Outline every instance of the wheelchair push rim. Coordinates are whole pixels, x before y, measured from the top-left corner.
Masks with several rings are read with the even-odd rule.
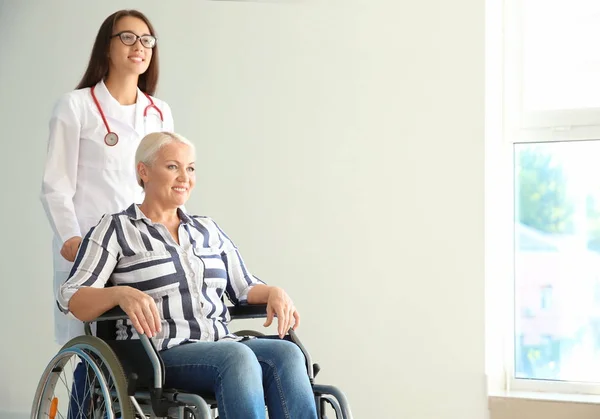
[[[90,418],[115,419],[135,419],[133,408],[127,393],[127,382],[121,365],[111,349],[104,341],[92,336],[80,336],[69,341],[52,359],[44,371],[37,388],[35,395],[31,413],[31,419],[86,419]],[[85,381],[82,392],[80,386],[73,386],[75,367],[82,362],[82,371],[85,375]]]

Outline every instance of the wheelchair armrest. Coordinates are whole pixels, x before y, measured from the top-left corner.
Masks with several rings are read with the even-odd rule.
[[[232,319],[241,319],[264,318],[266,317],[266,304],[238,304],[233,306],[229,306],[228,309]],[[90,322],[110,321],[119,320],[123,320],[128,318],[127,314],[118,305],[102,314]]]
[[[90,322],[111,321],[128,319],[128,315],[123,311],[121,307],[117,306],[105,312]]]
[[[90,324],[96,322],[97,324],[96,336],[105,341],[120,358],[127,375],[131,388],[127,391],[132,393],[131,389],[135,389],[138,380],[143,383],[147,382],[156,391],[162,391],[162,385],[164,384],[165,376],[164,372],[165,368],[164,364],[157,348],[152,340],[145,335],[140,335],[139,339],[131,340],[127,339],[121,340],[117,340],[115,334],[115,324],[117,320],[127,320],[129,317],[118,305],[100,315],[95,319],[84,323],[85,330],[87,335],[93,335]],[[143,368],[149,363],[153,366],[149,373]]]
[[[266,310],[267,306],[266,304],[238,304],[233,306],[229,306],[228,309],[232,320],[237,319],[246,319],[261,318],[265,318],[267,314]]]
[[[266,317],[266,304],[238,304],[233,306],[229,306],[228,309],[232,319],[241,319],[262,318]],[[102,314],[90,322],[122,320],[128,318],[127,314],[118,305]]]

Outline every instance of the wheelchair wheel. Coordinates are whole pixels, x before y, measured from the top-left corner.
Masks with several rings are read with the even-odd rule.
[[[44,370],[35,394],[30,419],[97,419],[135,419],[133,408],[127,392],[127,381],[121,365],[111,348],[102,340],[93,336],[79,336],[65,344]]]

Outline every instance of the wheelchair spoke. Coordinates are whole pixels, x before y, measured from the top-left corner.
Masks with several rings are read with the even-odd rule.
[[[81,401],[80,403],[81,398],[79,396],[79,391],[78,386],[74,385],[73,384],[71,388],[72,388],[75,394],[74,393],[74,398],[71,397],[70,399],[75,400],[77,409],[79,412],[83,412],[83,407]],[[77,367],[76,358],[78,361],[80,357],[74,356],[69,359],[69,363],[71,367],[71,373],[72,371],[71,377],[72,377]],[[66,383],[66,378],[62,380],[64,383],[66,388],[68,388],[67,384]],[[63,417],[62,413],[60,417]],[[86,367],[86,371],[87,373],[87,369]]]
[[[116,364],[114,355],[103,342],[98,343],[88,337],[79,337],[67,344],[52,360],[46,368],[38,386],[32,408],[32,418],[65,419],[114,419],[118,418],[129,419],[134,419],[131,403],[126,393],[126,382],[120,364]]]

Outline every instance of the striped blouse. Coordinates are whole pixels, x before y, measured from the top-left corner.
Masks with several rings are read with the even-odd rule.
[[[126,210],[117,214],[103,216],[97,225],[90,230],[82,242],[68,280],[60,288],[57,303],[62,312],[68,314],[69,300],[78,289],[84,287],[103,288],[106,284],[131,286],[144,292],[153,297],[161,317],[161,330],[153,340],[159,349],[166,349],[187,341],[215,341],[223,339],[238,339],[227,329],[230,317],[223,298],[224,293],[232,303],[245,302],[251,287],[263,282],[249,273],[235,245],[211,218],[200,216],[191,216],[179,209],[179,245],[173,238],[165,226],[151,221],[139,209],[137,205],[133,204]],[[137,339],[136,330],[129,321],[118,321],[117,326],[117,339]]]

